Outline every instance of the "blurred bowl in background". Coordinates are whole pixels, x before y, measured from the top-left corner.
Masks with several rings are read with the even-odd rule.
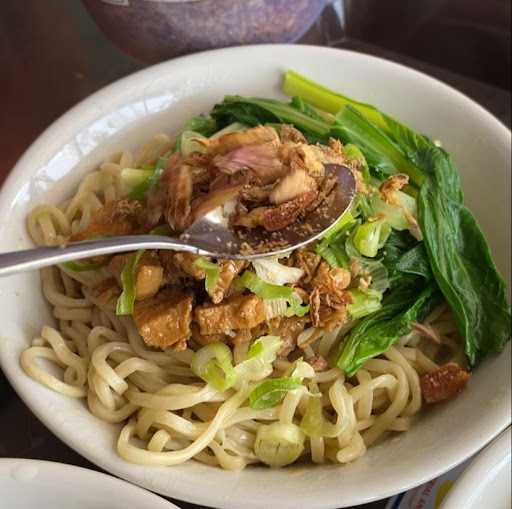
[[[180,55],[213,48],[260,43],[294,42],[302,36],[312,25],[330,0],[81,0],[102,31],[121,49],[132,56],[147,63],[154,63]]]

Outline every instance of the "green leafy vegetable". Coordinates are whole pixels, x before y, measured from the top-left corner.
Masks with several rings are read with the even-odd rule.
[[[452,309],[459,329],[465,340],[465,350],[471,365],[475,365],[491,352],[501,351],[511,335],[511,311],[507,301],[506,286],[495,265],[484,236],[472,214],[464,205],[459,175],[449,155],[425,136],[419,134],[390,117],[383,115],[388,131],[413,163],[424,171],[427,178],[418,195],[418,222],[424,237],[424,244],[435,279]]]
[[[382,119],[382,114],[374,107],[368,104],[356,101],[316,83],[293,71],[288,71],[285,76],[283,87],[283,91],[290,96],[297,96],[323,111],[335,114],[345,106],[349,105],[355,108],[367,118],[377,125],[383,127],[384,123]]]
[[[273,363],[276,359],[277,353],[281,348],[283,343],[279,336],[263,336],[255,341],[251,346],[248,352],[246,360],[238,364],[235,368],[239,382],[249,382],[261,380],[270,375],[273,370]]]
[[[215,120],[210,116],[197,116],[192,118],[186,123],[181,132],[191,131],[205,137],[209,137],[216,133],[218,129]],[[181,152],[181,147],[182,139],[180,134],[176,140],[174,150]]]
[[[126,169],[122,170],[121,178],[127,187],[131,182],[131,190],[128,195],[128,198],[132,200],[144,201],[150,188],[154,186],[160,177],[164,170],[169,156],[164,156],[158,159],[156,165],[148,165],[139,170],[131,169]],[[129,171],[129,172],[123,177],[124,172]]]
[[[379,249],[383,247],[391,232],[391,226],[383,219],[366,222],[358,226],[355,231],[353,238],[353,242],[355,246],[362,255],[373,258],[377,255]]]
[[[370,201],[370,205],[373,215],[379,217],[383,217],[390,225],[393,229],[401,231],[406,230],[411,230],[411,223],[408,218],[417,218],[417,206],[416,199],[401,191],[395,191],[395,196],[399,204],[400,205],[394,205],[387,203],[378,196],[378,194],[373,195]]]
[[[385,352],[401,337],[410,332],[412,321],[422,321],[442,300],[441,294],[434,285],[429,285],[418,295],[417,287],[400,288],[392,292],[384,301],[381,309],[365,318],[353,328],[349,336],[342,345],[335,364],[350,376],[354,375],[361,366],[369,359]]]
[[[253,260],[252,263],[258,277],[267,282],[278,285],[295,284],[301,279],[304,274],[302,269],[294,267],[289,267],[280,263],[278,257],[267,257]]]
[[[179,149],[181,154],[185,157],[187,157],[194,153],[205,153],[207,149],[205,145],[201,143],[201,140],[207,140],[207,138],[201,134],[195,131],[186,130],[181,133],[179,137]]]
[[[125,168],[121,170],[120,178],[123,189],[127,192],[130,199],[138,199],[139,193],[138,191],[154,172],[154,165],[147,165],[141,169],[129,168]]]
[[[136,283],[138,264],[145,251],[146,250],[140,250],[130,255],[127,262],[121,274],[121,281],[123,290],[117,301],[116,314],[119,315],[129,315],[133,314],[134,305],[136,296]]]
[[[217,283],[220,275],[221,270],[218,264],[212,262],[203,257],[200,257],[194,261],[194,266],[204,270],[206,274],[205,285],[206,290],[210,291],[214,289]]]
[[[304,316],[309,310],[309,306],[301,304],[299,300],[294,294],[293,289],[287,286],[271,284],[266,282],[251,271],[245,271],[241,276],[240,281],[243,286],[262,299],[285,299],[289,306],[287,316]]]
[[[342,431],[341,427],[327,420],[323,412],[321,394],[317,388],[317,392],[309,396],[306,411],[300,423],[300,427],[305,434],[309,437],[329,437],[334,438]]]
[[[419,200],[419,223],[424,236],[424,242],[435,278],[451,307],[459,329],[465,339],[465,349],[471,365],[475,365],[491,352],[501,351],[506,343],[510,339],[511,319],[510,307],[507,302],[506,285],[497,270],[482,232],[471,213],[463,204],[456,170],[449,156],[440,148],[432,147],[418,154],[429,177],[420,191]]]
[[[254,388],[249,395],[249,402],[252,409],[262,409],[271,408],[279,404],[283,399],[288,391],[296,389],[301,386],[301,380],[297,378],[285,377],[281,378],[275,378],[266,380]]]
[[[220,391],[225,391],[234,385],[237,379],[237,375],[232,364],[233,358],[231,350],[228,346],[220,342],[215,342],[207,345],[194,353],[191,364],[191,368],[194,374],[208,383],[216,389]]]
[[[226,96],[222,104],[217,104],[212,111],[212,115],[216,120],[219,125],[224,126],[234,122],[240,122],[250,126],[271,123],[284,123],[291,124],[302,130],[304,134],[310,134],[320,139],[327,140],[331,129],[329,124],[323,120],[319,120],[308,115],[285,103],[275,100],[269,99],[234,96]]]
[[[344,146],[343,151],[348,163],[350,164],[357,163],[357,167],[362,171],[363,177],[365,181],[368,181],[370,177],[370,172],[368,164],[364,155],[360,149],[356,145],[349,143]]]
[[[381,302],[382,300],[382,293],[374,290],[369,290],[363,291],[358,289],[354,289],[350,291],[352,302],[348,307],[348,311],[353,319],[359,319],[378,311],[382,306]]]
[[[383,250],[383,263],[388,271],[390,288],[396,288],[402,285],[413,284],[420,277],[428,281],[433,279],[433,275],[431,269],[427,253],[423,242],[416,241],[409,233],[405,232],[392,232]]]
[[[257,457],[264,463],[273,467],[282,467],[292,463],[298,459],[304,450],[305,435],[297,425],[290,423],[275,422],[269,425],[261,425],[258,429],[254,446],[254,451]]]
[[[336,113],[337,122],[331,125],[330,135],[355,144],[361,149],[374,173],[386,174],[400,172],[407,173],[413,182],[421,188],[417,196],[418,220],[424,239],[423,247],[411,247],[412,251],[393,266],[391,278],[394,288],[430,276],[429,265],[438,284],[454,313],[458,327],[465,340],[465,349],[471,364],[475,365],[491,352],[500,351],[510,338],[511,316],[504,283],[495,266],[483,234],[471,213],[463,204],[463,197],[458,174],[450,157],[443,149],[438,147],[427,137],[418,133],[374,108],[333,92],[290,71],[286,76],[284,89],[289,95],[298,96],[314,106],[330,113]],[[417,195],[408,188],[408,194]]]
[[[343,108],[336,116],[339,125],[334,126],[331,131],[331,136],[339,138],[345,143],[352,143],[359,146],[370,166],[374,166],[385,174],[406,173],[415,184],[420,185],[424,182],[424,176],[421,170],[412,162],[406,156],[397,143],[382,129],[368,121],[359,111],[348,105]]]

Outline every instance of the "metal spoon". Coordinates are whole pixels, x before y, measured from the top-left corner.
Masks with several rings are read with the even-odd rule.
[[[350,206],[355,194],[355,179],[349,168],[341,165],[326,165],[326,171],[332,173],[337,177],[338,184],[326,203],[307,215],[308,230],[304,228],[302,223],[296,223],[273,234],[258,230],[247,230],[242,240],[228,225],[228,219],[216,210],[204,216],[177,238],[158,235],[133,235],[83,241],[60,246],[43,247],[0,254],[0,277],[11,275],[20,272],[80,259],[142,249],[162,249],[179,251],[225,259],[252,259],[266,256],[283,254],[307,245],[325,234],[336,221]],[[275,246],[264,252],[259,251],[262,242],[274,239]],[[247,245],[256,251],[247,255]]]

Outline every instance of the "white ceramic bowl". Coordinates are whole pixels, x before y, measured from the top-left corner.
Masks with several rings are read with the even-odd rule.
[[[512,505],[511,473],[512,461],[511,440],[512,436],[511,429],[509,428],[504,432],[472,460],[470,464],[464,471],[446,497],[443,502],[442,509],[480,509],[485,507],[495,509],[510,509]]]
[[[393,63],[357,53],[313,47],[283,45],[234,48],[195,55],[155,66],[122,80],[98,92],[65,114],[32,145],[11,173],[0,196],[0,251],[6,251],[31,246],[25,230],[25,216],[39,202],[58,202],[69,195],[80,180],[104,158],[121,147],[134,147],[157,131],[175,132],[190,116],[207,111],[226,94],[279,96],[283,70],[292,68],[335,89],[372,104],[444,143],[459,165],[467,201],[487,235],[497,263],[506,280],[510,279],[510,163],[511,133],[484,109],[453,89],[422,74]],[[3,312],[0,339],[1,366],[21,398],[56,435],[81,454],[108,471],[147,488],[183,500],[211,506],[234,509],[245,508],[317,509],[349,506],[389,496],[429,480],[469,458],[510,423],[510,344],[500,356],[490,358],[478,368],[464,393],[449,404],[432,407],[411,430],[370,449],[365,457],[347,466],[309,466],[277,470],[250,468],[240,473],[227,472],[192,462],[171,468],[151,468],[129,464],[120,459],[113,448],[118,429],[99,421],[86,410],[84,402],[68,399],[49,390],[28,378],[19,367],[18,356],[44,323],[52,319],[42,296],[37,273],[31,273],[0,281],[0,308]]]
[[[89,509],[93,508],[112,509],[124,509],[132,507],[138,509],[179,509],[177,506],[145,490],[111,476],[91,470],[61,463],[15,458],[1,458],[0,463],[0,479],[1,507],[21,509]]]

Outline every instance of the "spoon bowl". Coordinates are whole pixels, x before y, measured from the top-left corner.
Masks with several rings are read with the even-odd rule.
[[[245,231],[242,235],[229,226],[229,218],[223,215],[220,208],[214,210],[196,222],[179,237],[190,244],[198,247],[216,257],[234,259],[248,259],[266,256],[282,254],[305,246],[323,236],[349,208],[355,195],[356,183],[352,172],[347,166],[332,164],[325,165],[326,173],[336,176],[337,184],[334,190],[321,205],[305,216],[304,221],[295,222],[276,232],[268,232],[260,228]],[[307,228],[303,227],[307,222]]]
[[[258,229],[248,231],[242,238],[229,225],[229,218],[225,216],[217,209],[204,216],[177,238],[160,235],[133,235],[83,241],[60,246],[43,247],[0,254],[0,277],[6,276],[20,272],[81,259],[143,249],[160,249],[180,251],[223,259],[243,259],[248,260],[267,256],[284,254],[304,246],[314,241],[326,233],[349,208],[355,195],[355,179],[351,170],[345,166],[332,164],[326,166],[326,172],[336,175],[337,184],[333,192],[314,210],[305,217],[309,228],[304,228],[302,222],[297,222],[277,232],[268,232]],[[262,252],[261,246],[271,246]]]

